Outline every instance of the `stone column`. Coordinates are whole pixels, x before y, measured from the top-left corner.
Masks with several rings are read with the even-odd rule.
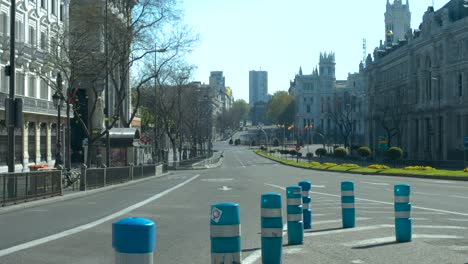
[[[29,121],[25,121],[23,127],[23,131],[22,135],[23,139],[22,149],[23,153],[23,171],[29,171],[28,165],[29,163],[28,143],[29,127]]]
[[[41,126],[41,122],[35,122],[35,134],[36,144],[35,148],[36,152],[36,163],[42,162],[41,161],[41,148],[40,150],[41,144],[40,146],[41,140],[41,132],[40,130]]]
[[[46,142],[47,154],[47,163],[50,163],[52,161],[51,144],[51,131],[52,123],[46,123],[46,135],[47,144]]]

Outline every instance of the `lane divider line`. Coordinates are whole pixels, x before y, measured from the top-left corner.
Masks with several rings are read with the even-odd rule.
[[[363,247],[370,246],[378,244],[395,242],[395,236],[390,236],[388,237],[384,237],[371,239],[361,240],[345,243],[341,244],[344,246],[351,247]],[[447,235],[443,235],[421,234],[414,234],[413,233],[412,238],[429,239],[461,239],[464,237],[459,236]]]
[[[1,257],[26,249],[33,247],[55,240],[78,233],[92,228],[109,221],[122,216],[130,212],[154,201],[191,182],[201,176],[198,174],[183,182],[179,184],[153,196],[145,200],[128,207],[117,212],[97,220],[84,225],[79,226],[62,232],[38,239],[14,246],[6,249],[0,250],[0,257]]]
[[[464,216],[468,216],[468,213],[464,213],[452,211],[436,209],[432,208],[417,206],[412,206],[412,208],[416,209],[420,209],[428,211],[438,212],[448,214]],[[377,203],[381,204],[394,205],[394,203],[368,199],[360,198],[355,198],[356,200]],[[309,193],[313,193],[326,196],[337,197],[342,197],[339,195],[325,193],[313,191]],[[285,190],[285,188],[281,186],[272,184],[265,183],[265,185],[275,187],[280,189]]]

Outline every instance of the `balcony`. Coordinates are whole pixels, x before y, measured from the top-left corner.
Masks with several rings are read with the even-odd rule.
[[[21,96],[15,96],[23,99],[23,112],[28,113],[41,115],[56,116],[57,114],[57,109],[53,105],[51,101],[40,99]],[[9,95],[0,91],[0,110],[5,110],[5,100]],[[64,106],[62,109],[64,116],[66,110]],[[73,117],[73,113],[71,110],[70,117]]]

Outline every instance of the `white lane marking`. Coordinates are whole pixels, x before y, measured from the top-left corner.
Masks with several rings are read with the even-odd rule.
[[[456,215],[467,216],[468,216],[468,213],[464,213],[452,211],[442,210],[418,206],[412,206],[412,208],[416,209],[420,209],[430,211],[443,213]],[[392,202],[386,202],[368,199],[360,198],[354,198],[357,200],[361,201],[365,201],[382,204],[393,205],[395,204]],[[327,196],[337,197],[341,197],[341,195],[338,195],[326,193],[312,191],[309,193],[312,193]],[[285,188],[281,186],[270,184],[265,183],[265,185],[267,185],[278,188],[284,190],[285,190]]]
[[[297,254],[302,252],[304,250],[300,248],[287,248],[289,249],[284,249],[283,252],[285,254]]]
[[[361,181],[361,183],[364,183],[374,185],[388,186],[389,185],[388,183],[374,182]]]
[[[323,185],[312,185],[312,188],[324,188],[327,186]]]
[[[452,195],[449,196],[455,198],[468,199],[468,197],[464,196]]]
[[[242,161],[241,161],[237,155],[235,155],[235,156],[237,160],[243,168],[247,168],[246,167]]]
[[[468,222],[468,219],[457,219],[451,218],[447,220],[450,220],[448,221],[462,222]]]
[[[327,224],[332,223],[341,223],[342,221],[342,219],[338,219],[336,220],[329,220],[317,221],[313,221],[312,224],[313,225]],[[371,218],[357,217],[356,220],[357,221],[369,220],[373,218]]]
[[[261,250],[256,250],[252,252],[248,257],[244,259],[242,263],[245,264],[252,264],[256,262],[257,260],[261,258]],[[283,224],[283,236],[285,236],[287,229],[287,223]]]
[[[355,264],[359,264],[366,263],[364,261],[360,260],[355,260],[351,261],[351,263]]]
[[[59,233],[38,239],[14,246],[6,249],[0,250],[0,257],[22,250],[26,249],[46,243],[55,240],[78,233],[92,228],[126,214],[149,203],[154,201],[187,184],[199,177],[201,175],[195,175],[189,179],[173,187],[155,195],[145,200],[128,207],[110,215],[87,224],[76,227]]]
[[[459,251],[468,251],[468,246],[450,246],[449,248],[452,250]]]
[[[467,216],[468,216],[468,213],[464,213],[452,211],[442,210],[432,208],[417,206],[412,206],[412,208],[416,209],[420,209],[430,211],[443,213],[456,215]],[[392,202],[386,202],[368,199],[360,198],[354,198],[357,200],[361,201],[365,201],[383,204],[394,205],[394,203]],[[336,195],[332,194],[324,193],[319,192],[311,191],[311,193],[319,194],[321,195],[337,197],[341,197],[340,195]]]
[[[414,192],[412,193],[417,194],[429,196],[440,196],[440,194],[431,193],[419,192]]]
[[[218,190],[227,191],[231,190],[233,189],[226,186],[221,186],[223,187]]]
[[[225,182],[232,181],[235,179],[229,178],[215,178],[211,179],[201,179],[201,181],[210,182]]]
[[[430,229],[467,229],[466,227],[456,226],[445,226],[427,225],[412,225],[413,228]],[[381,226],[386,227],[393,228],[394,226],[395,225],[384,224]]]
[[[371,239],[352,241],[354,242],[343,243],[342,245],[349,247],[359,247],[370,246],[383,243],[395,242],[395,236],[390,236],[388,237],[384,237]],[[423,239],[460,239],[464,237],[449,235],[439,235],[419,234],[413,234],[412,237],[414,239],[422,238]]]
[[[252,252],[248,257],[243,260],[243,263],[246,264],[252,264],[256,262],[257,260],[261,258],[261,251],[259,250],[255,250],[257,251]]]
[[[323,235],[334,234],[345,233],[354,232],[366,230],[370,230],[383,228],[385,228],[380,225],[376,225],[372,226],[368,226],[358,227],[346,229],[342,229],[325,231],[320,231],[309,233],[304,233],[304,237],[320,236]]]

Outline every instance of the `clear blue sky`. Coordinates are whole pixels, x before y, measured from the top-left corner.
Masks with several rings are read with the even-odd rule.
[[[268,87],[270,95],[279,90],[287,90],[291,81],[301,65],[304,74],[309,74],[318,63],[320,52],[335,52],[337,80],[345,80],[349,72],[356,72],[363,56],[362,39],[367,38],[367,53],[373,53],[374,49],[384,37],[384,14],[387,0],[356,0],[352,1],[338,0],[292,0],[288,1],[270,0],[183,0],[182,6],[185,12],[185,23],[190,25],[200,34],[201,42],[195,51],[187,56],[187,60],[198,67],[194,77],[195,80],[208,83],[210,71],[224,71],[227,86],[232,88],[235,99],[244,99],[248,101],[249,94],[248,79],[250,70],[268,70]],[[432,0],[410,0],[411,24],[413,29],[418,27],[422,20],[423,13],[432,5]],[[449,0],[434,0],[436,10],[446,4]]]

